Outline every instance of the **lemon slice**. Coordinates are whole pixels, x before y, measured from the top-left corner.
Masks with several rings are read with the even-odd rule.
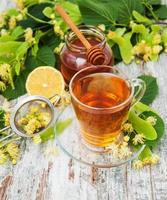
[[[33,70],[29,75],[26,81],[26,89],[28,94],[31,95],[40,95],[49,98],[57,94],[60,95],[63,93],[64,89],[65,86],[63,77],[61,73],[56,69],[52,67],[48,66],[40,66]]]

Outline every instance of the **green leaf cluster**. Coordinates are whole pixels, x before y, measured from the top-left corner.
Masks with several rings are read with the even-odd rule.
[[[145,94],[141,100],[140,101],[145,104],[148,105],[150,105],[154,100],[158,94],[158,91],[159,87],[158,89],[157,79],[155,77],[146,75],[143,75],[138,77],[144,81],[146,85],[146,89]]]
[[[130,122],[132,125],[134,129],[135,134],[131,134],[131,142],[136,134],[143,134],[145,142],[144,143],[146,146],[139,156],[139,160],[143,160],[146,158],[151,157],[152,153],[152,150],[157,146],[165,131],[165,125],[163,120],[157,112],[149,106],[153,101],[156,97],[158,93],[158,87],[157,82],[155,77],[144,75],[138,77],[144,81],[145,81],[146,85],[146,91],[141,101],[134,105],[131,109],[129,113],[128,122]],[[155,125],[153,125],[148,121],[147,120],[148,117],[152,117],[157,120],[156,121]],[[141,145],[137,145],[138,149]],[[134,144],[135,148],[137,148],[136,147]]]
[[[55,11],[55,2],[47,0],[40,3],[36,0],[35,1],[29,0],[25,0],[21,5],[26,8],[21,10],[17,9],[9,9],[3,17],[3,24],[0,24],[0,64],[8,63],[11,67],[10,73],[11,81],[6,82],[5,91],[0,91],[0,93],[4,96],[9,100],[16,98],[26,93],[25,86],[25,82],[28,75],[33,69],[39,66],[44,65],[50,66],[57,67],[58,61],[57,57],[54,53],[54,49],[59,46],[60,42],[63,41],[62,36],[54,31],[55,26],[59,26],[63,34],[68,28],[59,15]],[[76,24],[81,23],[81,15],[78,6],[68,1],[60,2],[57,1],[57,3],[61,3],[66,10],[72,18]],[[27,41],[25,36],[27,28],[32,30],[32,35],[26,37],[32,37],[30,41]],[[12,18],[12,27],[10,27],[9,23]]]
[[[90,1],[88,0],[78,0],[74,1],[78,4],[82,15],[83,22],[87,24],[92,24],[94,25],[103,24],[111,26],[112,25],[127,25],[132,19],[132,11],[135,10],[143,14],[144,14],[144,7],[141,2],[140,0],[134,0],[136,1],[130,0],[122,0],[118,1],[110,0],[105,0],[101,1],[95,0]]]
[[[0,129],[4,128],[4,117],[5,111],[0,108]]]
[[[82,18],[84,23],[89,24],[97,25],[100,24],[104,24],[111,27],[116,25],[120,26],[124,25],[124,26],[128,25],[130,21],[134,18],[133,12],[137,11],[141,16],[145,15],[149,17],[151,17],[156,20],[159,18],[160,19],[166,19],[167,17],[166,11],[167,7],[165,5],[161,5],[161,0],[121,0],[117,1],[113,0],[101,0],[103,1],[94,0],[88,1],[90,0],[74,0],[73,2],[77,3],[81,12]],[[143,22],[143,19],[142,21],[139,22]]]

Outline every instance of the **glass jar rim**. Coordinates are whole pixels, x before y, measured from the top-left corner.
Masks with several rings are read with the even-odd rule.
[[[100,28],[90,25],[79,25],[78,27],[80,31],[84,34],[84,30],[86,33],[86,31],[90,31],[90,34],[86,34],[89,35],[93,35],[97,34],[96,35],[101,41],[96,45],[102,48],[103,48],[106,43],[106,39],[104,34]],[[80,52],[84,51],[85,53],[86,49],[84,46],[78,46],[74,44],[71,43],[71,39],[77,35],[71,30],[67,33],[67,34],[65,38],[65,42],[69,48],[70,48],[74,51],[82,51]]]
[[[117,105],[112,107],[102,108],[95,107],[89,106],[83,103],[77,98],[73,92],[73,90],[72,86],[73,82],[78,75],[83,72],[90,69],[96,69],[102,67],[104,67],[112,70],[113,69],[118,71],[119,72],[120,72],[126,76],[119,68],[111,66],[103,65],[95,65],[97,66],[92,65],[92,66],[87,67],[77,72],[72,78],[69,84],[69,91],[73,99],[78,103],[84,107],[88,109],[90,109],[96,111],[106,111],[106,110],[110,111],[115,112],[119,110],[123,107],[124,107],[132,100],[134,92],[134,87],[130,80],[127,78],[125,79],[120,76],[119,75],[117,76],[122,78],[120,79],[122,79],[128,82],[131,88],[131,92],[129,96],[126,100],[121,103]]]

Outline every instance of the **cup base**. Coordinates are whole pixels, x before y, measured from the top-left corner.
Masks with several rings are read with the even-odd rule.
[[[93,152],[101,153],[105,153],[110,151],[111,150],[110,146],[114,144],[118,144],[117,145],[122,142],[124,134],[123,136],[123,132],[119,132],[121,133],[115,138],[114,137],[114,141],[106,146],[102,147],[93,145],[87,142],[82,135],[81,133],[81,143],[89,150]]]

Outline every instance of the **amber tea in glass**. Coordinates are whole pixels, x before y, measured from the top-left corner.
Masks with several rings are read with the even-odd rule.
[[[129,80],[117,69],[113,67],[105,66],[92,66],[78,72],[72,79],[70,83],[70,90],[72,98],[72,103],[78,120],[80,124],[81,132],[82,137],[86,143],[92,146],[101,147],[106,147],[110,145],[113,141],[116,141],[120,137],[122,124],[127,120],[127,115],[132,102],[134,90],[133,86]],[[144,87],[140,87],[138,95],[141,96],[141,92],[145,88]]]

